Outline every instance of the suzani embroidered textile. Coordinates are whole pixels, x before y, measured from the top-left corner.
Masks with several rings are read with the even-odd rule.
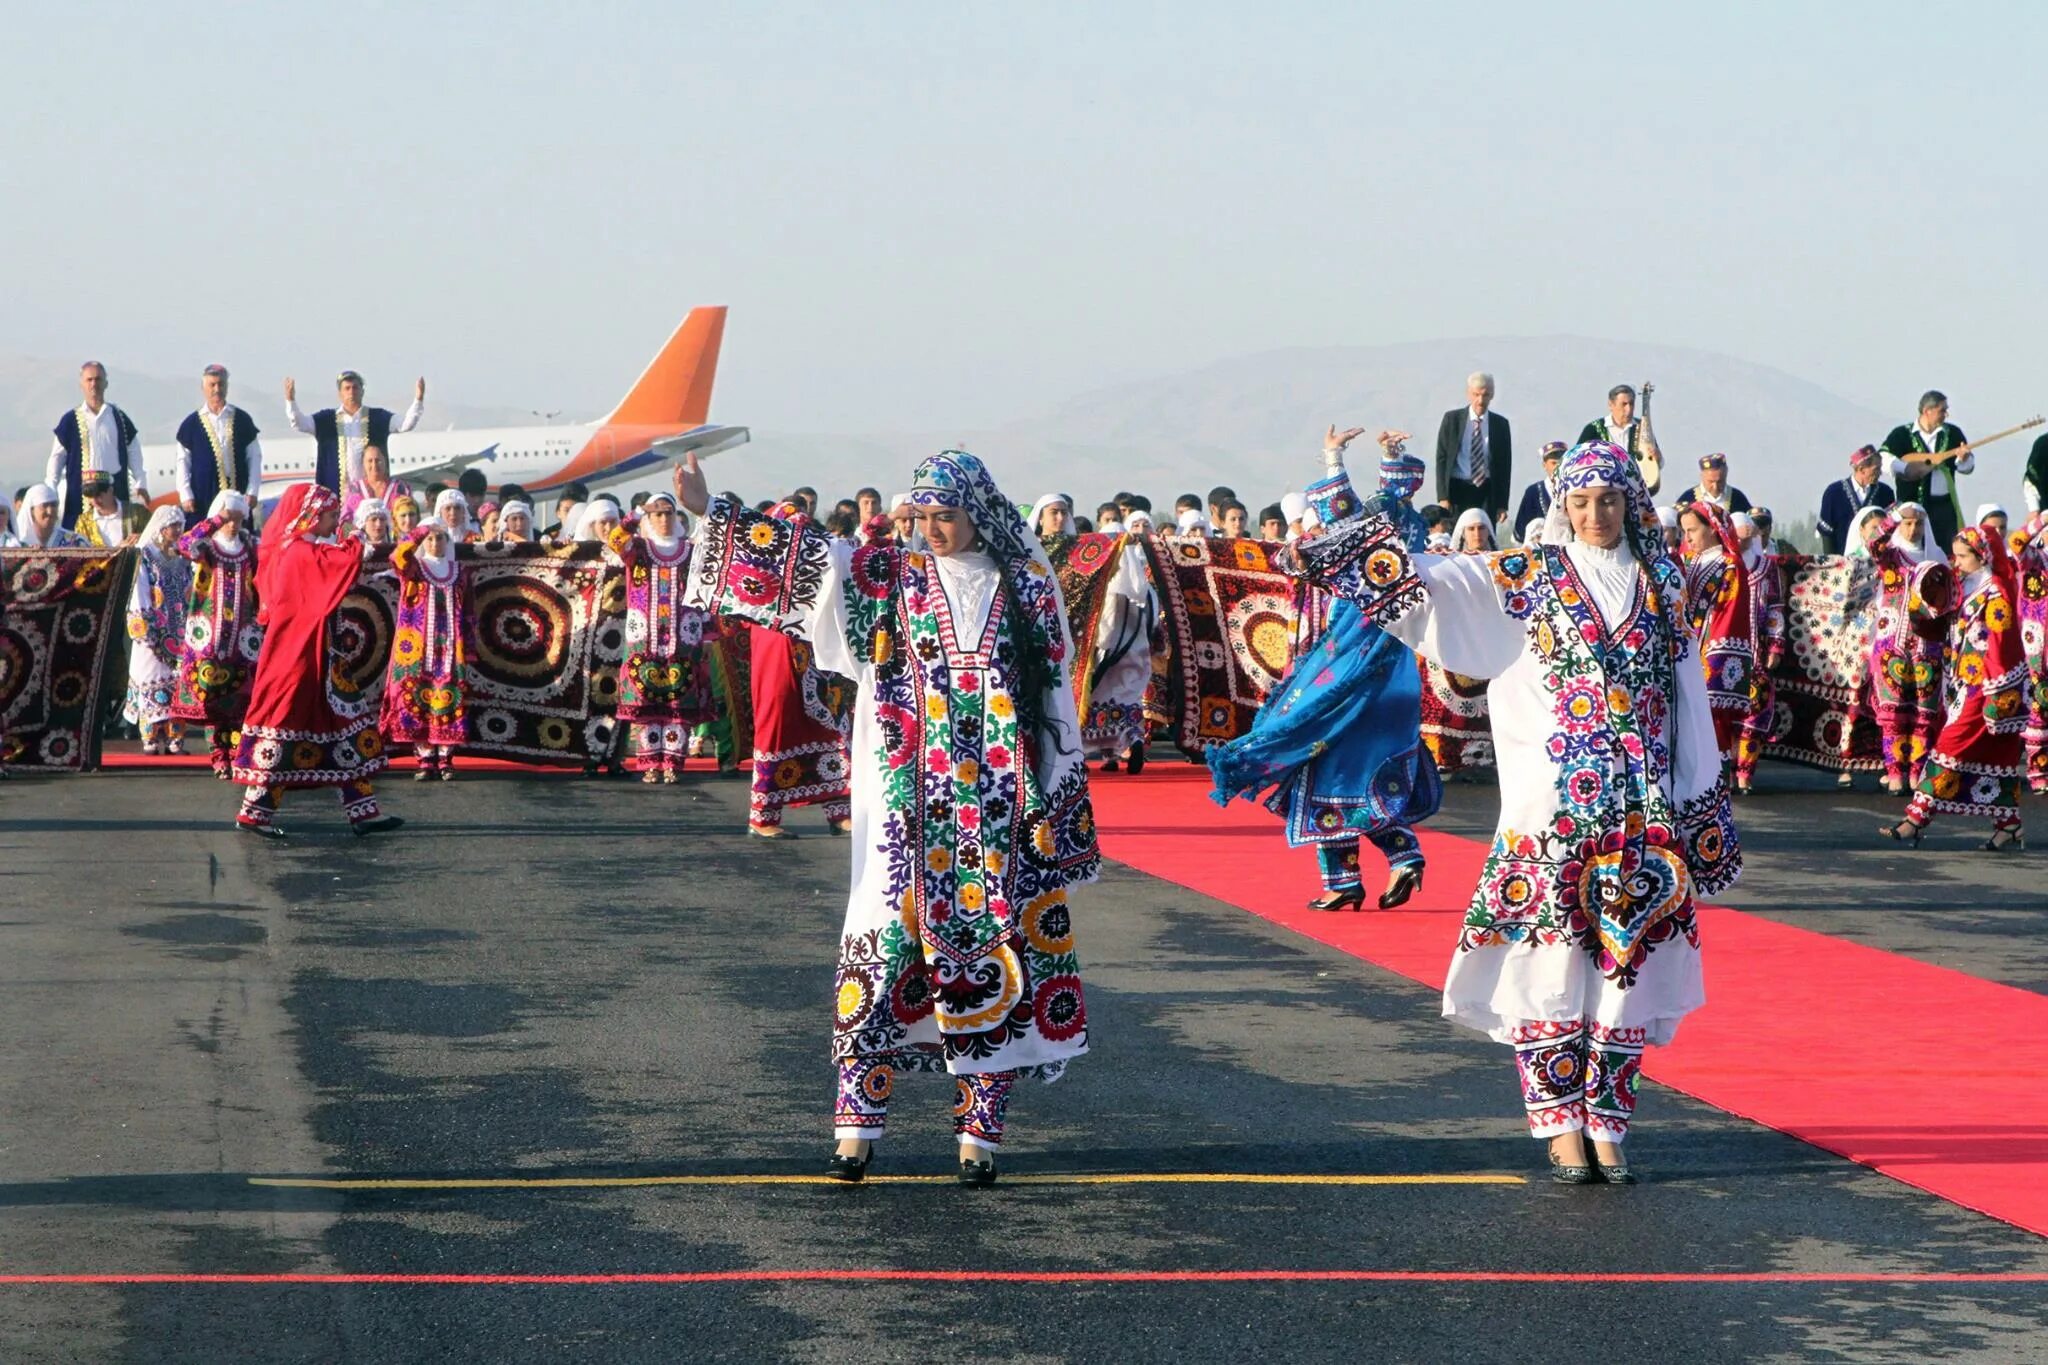
[[[32,771],[82,771],[98,765],[98,721],[104,710],[107,686],[125,687],[119,644],[126,639],[126,611],[135,552],[98,549],[0,550],[0,767]]]

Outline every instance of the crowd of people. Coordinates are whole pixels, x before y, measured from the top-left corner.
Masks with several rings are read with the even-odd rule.
[[[835,1178],[862,1179],[900,1071],[952,1073],[963,1182],[987,1184],[1016,1079],[1055,1079],[1088,1043],[1067,895],[1097,870],[1088,773],[1142,772],[1155,736],[1163,602],[1144,548],[1155,536],[1260,540],[1299,588],[1294,664],[1246,733],[1205,748],[1217,800],[1260,799],[1282,816],[1286,841],[1317,849],[1325,912],[1363,907],[1365,842],[1388,864],[1380,907],[1407,902],[1426,872],[1414,826],[1438,810],[1447,776],[1498,769],[1501,823],[1461,932],[1444,1011],[1512,1048],[1532,1134],[1548,1141],[1557,1180],[1623,1183],[1639,1056],[1703,1001],[1694,899],[1731,884],[1742,865],[1730,797],[1749,792],[1774,723],[1773,668],[1784,651],[1789,549],[1714,453],[1697,459],[1697,482],[1658,503],[1667,476],[1643,390],[1619,384],[1576,442],[1540,446],[1541,476],[1512,499],[1512,430],[1484,373],[1440,423],[1433,467],[1383,431],[1376,490],[1356,491],[1344,460],[1361,430],[1329,431],[1321,479],[1254,510],[1229,486],[1178,496],[1167,513],[1123,490],[1091,507],[1060,491],[1013,502],[976,458],[954,451],[923,461],[902,493],[866,488],[827,507],[808,486],[760,502],[711,493],[693,455],[672,487],[620,502],[572,483],[547,503],[475,472],[416,492],[390,474],[387,442],[417,421],[423,381],[405,418],[361,407],[361,379],[345,375],[343,409],[289,419],[321,444],[316,481],[288,487],[257,533],[261,474],[255,427],[226,406],[227,373],[208,369],[177,496],[142,517],[132,421],[104,402],[105,370],[86,366],[83,404],[59,423],[49,481],[22,490],[9,548],[132,547],[126,717],[148,753],[176,753],[203,726],[216,775],[244,786],[237,826],[274,840],[278,798],[294,788],[334,788],[357,834],[395,830],[371,786],[392,745],[411,747],[417,781],[451,780],[468,730],[470,580],[481,546],[600,556],[624,575],[625,643],[615,710],[646,783],[673,783],[693,750],[737,768],[716,650],[748,651],[753,719],[751,833],[780,838],[785,807],[819,803],[833,833],[851,835],[852,881],[835,990]],[[1827,553],[1868,559],[1878,595],[1863,706],[1881,733],[1884,788],[1907,802],[1885,837],[1915,843],[1938,814],[1987,819],[1991,852],[2021,849],[2021,789],[2048,792],[2042,604],[2048,600],[2048,438],[2036,445],[2022,481],[2023,517],[1992,503],[1961,513],[1975,451],[1930,391],[1913,421],[1854,453],[1818,508]],[[387,674],[375,705],[341,671],[333,644],[341,602],[366,574],[392,577],[398,605]],[[1109,558],[1098,607],[1077,630],[1058,577],[1085,536]]]

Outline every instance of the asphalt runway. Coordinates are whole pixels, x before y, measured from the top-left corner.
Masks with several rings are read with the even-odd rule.
[[[1698,1361],[2048,1360],[2048,1242],[1649,1083],[1630,1153],[1647,1178],[1633,1189],[1553,1187],[1522,1124],[1506,1051],[1438,1019],[1434,992],[1237,910],[1118,866],[1075,902],[1094,1049],[1057,1086],[1019,1088],[998,1187],[976,1192],[951,1183],[950,1085],[907,1076],[869,1186],[810,1182],[830,1147],[829,996],[847,853],[813,810],[792,815],[793,845],[744,837],[745,784],[692,774],[678,787],[503,774],[382,788],[409,827],[387,841],[354,841],[326,795],[286,803],[291,842],[272,847],[228,828],[236,793],[199,773],[127,771],[0,783],[0,1248],[0,1360],[873,1361],[1525,1360],[1555,1356]],[[1766,764],[1763,794],[1740,805],[1749,872],[1726,903],[2034,991],[2048,989],[2042,852],[1997,860],[1968,851],[1984,834],[1946,821],[1918,853],[1878,845],[1871,831],[1899,802]],[[1485,836],[1494,818],[1491,787],[1455,784],[1437,828]]]

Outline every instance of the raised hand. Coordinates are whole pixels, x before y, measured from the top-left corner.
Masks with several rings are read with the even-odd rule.
[[[423,376],[416,379],[414,394],[415,401],[423,402],[426,395],[426,384]]]
[[[288,403],[295,402],[295,380],[290,377],[286,377],[284,381],[284,395]]]
[[[1364,428],[1351,428],[1341,432],[1332,424],[1328,429],[1325,439],[1325,451],[1340,451],[1346,448],[1351,442],[1364,433]]]
[[[673,481],[677,497],[685,509],[694,515],[702,516],[708,509],[710,498],[708,482],[702,472],[697,452],[691,451],[686,454],[684,463],[674,468]]]

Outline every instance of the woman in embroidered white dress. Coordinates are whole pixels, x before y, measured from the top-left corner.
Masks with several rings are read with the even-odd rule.
[[[1350,599],[1419,653],[1459,673],[1487,679],[1503,802],[1499,826],[1465,919],[1444,992],[1443,1014],[1514,1047],[1532,1136],[1550,1140],[1554,1177],[1566,1183],[1630,1180],[1622,1145],[1629,1129],[1642,1048],[1670,1041],[1681,1019],[1704,1002],[1694,895],[1716,893],[1734,882],[1740,860],[1698,653],[1702,604],[1688,600],[1684,573],[1670,557],[1635,462],[1614,446],[1588,442],[1567,454],[1552,482],[1552,503],[1540,545],[1483,556],[1409,557],[1383,517],[1353,523],[1296,547],[1296,570]]]
[[[788,631],[812,644],[815,665],[859,685],[851,739],[852,885],[839,948],[832,1052],[840,1072],[830,1176],[859,1181],[883,1126],[896,1073],[943,1070],[956,1078],[955,1125],[963,1184],[991,1184],[1011,1087],[1020,1074],[1052,1081],[1087,1048],[1086,1017],[1067,897],[1070,888],[1095,880],[1099,860],[1076,709],[1066,670],[1073,650],[1057,581],[1037,540],[974,456],[947,451],[920,464],[908,501],[921,537],[915,546],[837,541],[811,523],[783,522],[751,511],[730,494],[711,500],[693,455],[676,477],[684,506],[708,516],[699,534],[688,599],[693,605]]]

